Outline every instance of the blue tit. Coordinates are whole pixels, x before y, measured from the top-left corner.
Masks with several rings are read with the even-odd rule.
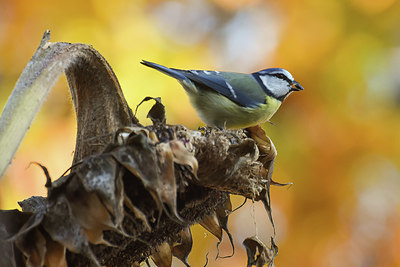
[[[272,68],[266,69],[250,74],[217,71],[195,70],[182,70],[173,68],[169,68],[158,64],[146,61],[140,62],[147,66],[155,69],[178,80],[185,90],[192,104],[199,116],[208,126],[212,126],[220,128],[230,128],[234,129],[251,127],[268,121],[278,109],[283,101],[291,92],[303,90],[303,88],[293,77],[287,70],[279,68]]]

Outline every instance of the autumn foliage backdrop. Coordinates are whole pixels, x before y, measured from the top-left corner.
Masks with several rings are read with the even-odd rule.
[[[276,126],[267,123],[264,127],[279,151],[274,175],[276,181],[295,183],[289,188],[272,187],[272,204],[278,232],[277,241],[281,251],[276,260],[277,266],[400,266],[400,132],[400,0],[328,0],[324,1],[308,0],[301,1],[223,0],[150,1],[138,0],[99,1],[3,0],[0,4],[0,109],[2,109],[19,75],[38,45],[43,32],[49,28],[52,32],[52,41],[80,42],[90,44],[106,58],[115,71],[129,104],[133,109],[146,96],[160,96],[166,106],[168,122],[194,128],[202,124],[191,107],[181,87],[172,79],[139,65],[139,60],[145,59],[173,67],[195,69],[213,69],[242,72],[251,72],[268,67],[282,67],[288,69],[304,87],[305,91],[289,97],[272,120]],[[0,183],[0,208],[9,209],[18,207],[16,202],[32,195],[45,195],[44,177],[40,169],[34,166],[28,167],[30,161],[37,161],[47,166],[54,179],[59,176],[71,165],[76,131],[75,117],[65,77],[62,77],[53,89]],[[216,239],[197,225],[193,228],[195,245],[189,260],[194,266],[202,266],[209,250],[210,266],[244,266],[246,259],[244,248],[240,246],[244,238],[256,232],[267,240],[271,230],[262,207],[248,203],[230,217],[230,226],[236,241],[237,251],[233,258],[214,261]],[[150,105],[139,108],[138,117],[142,123],[151,123],[144,117]],[[231,253],[228,242],[224,242],[222,249],[226,255]],[[234,198],[236,207],[242,202],[242,198]]]

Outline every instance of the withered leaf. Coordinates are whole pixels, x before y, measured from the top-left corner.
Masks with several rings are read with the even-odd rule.
[[[110,245],[109,243],[103,240],[103,230],[115,229],[116,230],[109,213],[98,197],[96,193],[91,192],[87,192],[77,179],[70,178],[73,180],[67,185],[66,196],[68,200],[72,215],[84,230],[89,241],[94,244],[105,244]]]
[[[155,100],[155,103],[150,110],[147,115],[147,118],[149,118],[152,120],[153,124],[164,124],[166,121],[165,111],[165,107],[161,102],[161,98],[159,97],[154,98],[154,97],[147,96],[138,104],[135,110],[135,115],[140,105],[144,102],[151,100]]]
[[[134,218],[141,220],[146,231],[150,232],[151,231],[151,227],[148,221],[146,216],[139,208],[135,207],[130,199],[126,194],[124,198],[124,203],[128,208],[128,209],[132,211],[134,215]],[[128,216],[130,215],[128,214],[127,214]]]
[[[277,156],[277,151],[274,145],[271,140],[266,134],[266,133],[262,128],[260,125],[257,125],[252,127],[246,128],[250,133],[251,138],[255,141],[260,151],[260,155],[262,155],[262,159],[261,159],[264,164],[273,159]]]
[[[59,243],[52,240],[47,234],[46,239],[46,252],[44,264],[47,267],[66,267],[67,263],[65,257],[65,247]]]
[[[216,212],[212,212],[211,214],[205,216],[199,223],[199,224],[207,230],[221,241],[222,239],[222,228],[220,225],[220,223],[216,214]]]
[[[127,142],[132,136],[140,134],[143,134],[151,139],[151,132],[147,129],[142,127],[134,126],[131,126],[127,127],[123,127],[118,129],[114,137],[114,143],[120,145],[127,144]],[[155,143],[156,143],[157,140],[151,140]]]
[[[189,227],[187,227],[187,228],[180,232],[179,235],[178,241],[175,242],[172,247],[172,255],[180,259],[187,267],[191,266],[188,264],[188,257],[192,249],[193,242],[191,232]]]
[[[71,212],[67,199],[63,196],[60,196],[56,201],[48,206],[48,212],[44,217],[42,224],[45,230],[50,236],[54,240],[60,243],[72,252],[79,253],[86,256],[88,258],[97,266],[100,266],[96,258],[90,248],[88,240],[86,234],[84,230],[74,218],[75,217],[70,216]]]
[[[263,203],[266,210],[274,231],[274,238],[276,235],[276,230],[272,215],[271,203],[270,194],[270,186],[272,182],[272,175],[274,168],[275,159],[277,155],[277,151],[271,139],[267,136],[265,132],[259,125],[252,127],[246,129],[250,131],[251,136],[256,142],[259,149],[263,152],[260,156],[259,160],[263,162],[263,166],[267,172],[266,177],[267,183],[265,187],[260,193],[256,200],[261,200]]]
[[[105,154],[104,155],[94,156],[90,157],[83,162],[76,172],[86,191],[95,193],[100,197],[101,201],[109,211],[111,209],[113,216],[114,222],[117,228],[120,228],[124,216],[123,205],[123,187],[121,170],[111,155]]]
[[[33,213],[27,212],[22,212],[16,209],[12,210],[0,210],[0,221],[1,225],[0,230],[0,240],[5,240],[11,238],[19,232],[21,228],[25,225],[30,218],[34,217]]]
[[[169,147],[164,143],[159,143],[156,147],[144,134],[139,134],[131,137],[127,146],[122,146],[116,149],[111,152],[118,162],[119,162],[133,174],[141,180],[144,186],[152,196],[161,211],[164,203],[168,206],[170,211],[172,214],[166,211],[167,215],[173,215],[176,219],[181,220],[177,213],[176,202],[176,188],[172,153]]]
[[[173,161],[178,164],[190,166],[193,174],[197,179],[198,160],[197,162],[197,160],[192,153],[189,152],[182,142],[176,139],[172,140],[170,140],[169,145],[173,154]]]
[[[230,195],[224,205],[225,206],[217,208],[216,213],[219,223],[220,226],[225,232],[227,234],[232,247],[232,254],[227,256],[224,256],[220,257],[219,254],[220,253],[219,248],[220,243],[221,245],[222,240],[220,240],[217,244],[217,254],[216,258],[228,258],[233,256],[235,252],[235,248],[232,235],[229,231],[228,226],[228,218],[232,211],[232,205],[230,199]]]
[[[271,238],[271,248],[266,247],[263,242],[259,240],[257,236],[254,236],[247,238],[243,241],[243,245],[245,246],[247,253],[248,258],[247,267],[255,266],[258,267],[263,267],[266,263],[270,267],[274,266],[273,262],[278,252],[278,248],[275,244],[273,238]]]
[[[36,227],[28,232],[18,236],[15,241],[16,245],[24,255],[26,258],[27,266],[39,267],[43,265],[45,260],[46,248],[46,241],[44,237],[40,231]]]
[[[169,144],[165,143],[159,143],[156,147],[158,163],[157,166],[160,182],[162,187],[158,193],[163,203],[165,203],[168,207],[170,211],[166,213],[172,212],[173,218],[183,221],[178,214],[177,210],[176,197],[177,199],[176,190],[175,174],[173,160],[173,155],[171,150]]]
[[[34,240],[28,240],[24,243],[25,239],[32,230],[36,230],[36,226],[40,223],[42,216],[37,216],[29,212],[21,212],[15,209],[16,210],[0,210],[0,266],[16,266],[25,264],[25,260],[22,252],[29,257],[32,255],[31,261],[36,262],[40,262],[42,252],[40,242],[37,245]],[[20,244],[19,249],[13,244],[18,241]],[[21,247],[24,251],[20,251]]]
[[[18,202],[19,206],[21,207],[24,212],[40,213],[44,213],[46,209],[47,201],[48,200],[44,197],[38,196],[35,196],[31,197],[22,201]]]
[[[172,263],[172,257],[171,246],[166,242],[164,242],[156,248],[156,250],[151,256],[154,262],[157,266],[158,267],[171,267]]]

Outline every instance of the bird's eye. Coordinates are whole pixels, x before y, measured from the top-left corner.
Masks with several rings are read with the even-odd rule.
[[[286,81],[290,83],[291,82],[289,78],[285,75],[281,73],[276,73],[274,74],[273,75],[273,76]]]
[[[276,77],[281,79],[285,79],[286,80],[287,79],[286,76],[280,73],[278,73],[274,75]]]

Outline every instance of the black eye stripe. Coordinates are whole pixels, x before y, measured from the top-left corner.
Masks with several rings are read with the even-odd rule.
[[[290,79],[283,74],[281,73],[274,73],[276,74],[271,74],[272,76],[285,80],[290,83],[291,82]]]

